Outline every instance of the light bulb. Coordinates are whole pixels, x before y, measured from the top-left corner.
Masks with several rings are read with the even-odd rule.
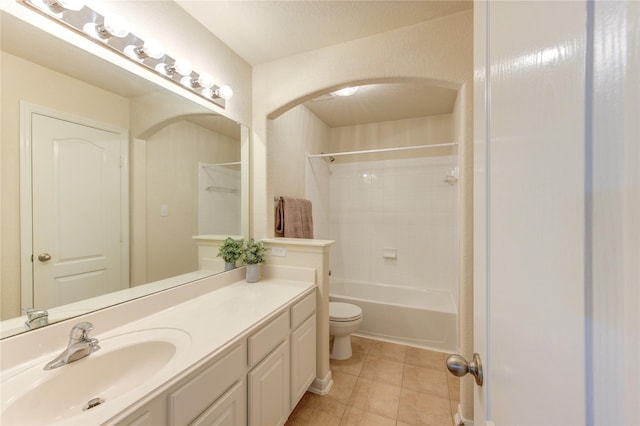
[[[138,46],[130,45],[126,46],[123,52],[129,57],[134,60],[141,62],[145,58],[150,57],[156,59],[160,59],[164,54],[164,48],[162,44],[158,41],[154,39],[149,39],[144,42],[143,46]]]
[[[173,77],[176,73],[187,77],[191,75],[192,69],[190,62],[182,58],[178,58],[180,59],[176,59],[173,65],[169,65],[164,63],[160,63],[155,66],[156,71],[166,76]],[[183,82],[183,78],[181,81],[183,85],[189,86],[192,82],[189,78],[187,82]]]
[[[88,23],[83,26],[83,31],[90,36],[105,42],[111,37],[115,37],[124,38],[129,34],[129,30],[127,21],[116,15],[105,16],[103,24]]]
[[[190,75],[192,72],[192,67],[191,63],[187,60],[183,58],[180,58],[176,59],[173,66],[176,72],[181,75],[186,76]]]
[[[80,11],[84,6],[84,1],[80,0],[44,0],[44,2],[53,12],[59,13],[65,10]]]
[[[46,12],[53,13],[60,15],[66,10],[79,11],[84,7],[84,2],[81,0],[33,0],[31,3],[38,8]]]
[[[138,62],[142,62],[143,57],[145,56],[140,56],[140,48],[136,46],[132,45],[127,45],[124,49],[123,51],[126,56],[133,60],[137,61]]]
[[[108,15],[104,17],[104,22],[102,26],[106,32],[112,36],[122,38],[126,37],[129,33],[129,26],[127,21],[123,18],[117,15]]]
[[[142,49],[142,52],[144,56],[150,57],[156,59],[160,59],[164,54],[164,46],[157,40],[153,39],[149,39],[144,42]]]
[[[55,0],[55,3],[57,3],[61,5],[65,10],[70,10],[77,11],[81,10],[84,6],[84,1],[80,0]]]
[[[214,84],[213,78],[210,74],[206,73],[201,73],[198,78],[197,81],[200,86],[210,89]]]
[[[227,85],[222,85],[217,91],[217,95],[221,98],[226,100],[230,99],[233,95],[233,91],[231,87]]]
[[[98,25],[92,22],[83,25],[83,32],[90,36],[90,37],[104,41],[105,41],[101,36],[98,30]]]

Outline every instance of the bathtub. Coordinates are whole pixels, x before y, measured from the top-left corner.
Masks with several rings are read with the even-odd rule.
[[[455,352],[457,345],[457,310],[451,293],[439,290],[420,290],[408,287],[399,287],[373,283],[353,282],[344,282],[332,279],[330,286],[330,301],[350,303],[359,306],[363,312],[363,320],[356,335],[451,352]]]

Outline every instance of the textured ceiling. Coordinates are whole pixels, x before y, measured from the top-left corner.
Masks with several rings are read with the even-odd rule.
[[[409,83],[391,83],[362,86],[352,97],[322,97],[318,100],[306,102],[305,106],[330,127],[338,127],[370,123],[399,120],[448,113],[452,112],[457,94],[456,90],[448,89],[417,82]]]
[[[326,0],[286,1],[275,0],[243,1],[175,0],[177,4],[199,21],[247,62],[254,65],[384,32],[438,18],[472,8],[473,1],[365,1],[330,1]],[[407,83],[397,83],[362,87],[353,97],[324,97],[319,101],[310,101],[305,104],[310,110],[330,127],[337,127],[360,124],[404,119],[452,112],[457,91],[427,85],[418,81]]]
[[[395,0],[391,1],[348,1],[316,0],[290,1],[273,0],[251,1],[207,0],[174,0],[178,4],[250,64],[254,65],[307,51],[329,46],[415,24],[472,8],[472,1],[436,1],[432,0],[412,1]]]

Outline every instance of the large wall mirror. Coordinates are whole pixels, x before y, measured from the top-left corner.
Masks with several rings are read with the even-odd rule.
[[[218,113],[217,106],[209,109],[25,23],[1,11],[1,173],[1,238],[2,260],[0,281],[2,338],[26,331],[24,308],[48,309],[50,323],[102,308],[222,271],[215,268],[204,268],[199,263],[196,235],[246,235],[248,228],[248,198],[247,193],[248,129]]]

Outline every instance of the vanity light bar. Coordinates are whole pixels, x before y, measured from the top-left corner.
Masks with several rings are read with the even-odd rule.
[[[162,45],[159,41],[151,39],[144,40],[131,33],[125,20],[116,16],[103,16],[86,5],[80,0],[22,0],[22,3],[53,20],[110,49],[120,54],[131,61],[141,65],[166,79],[199,96],[225,109],[226,102],[234,93],[229,86],[218,86],[213,83],[213,79],[208,73],[198,73],[192,70],[191,66],[185,59],[172,57],[166,54]]]

